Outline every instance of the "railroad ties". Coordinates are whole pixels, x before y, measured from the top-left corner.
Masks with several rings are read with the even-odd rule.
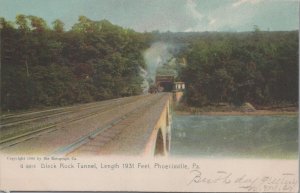
[[[106,144],[111,143],[121,134],[123,130],[129,127],[133,124],[144,114],[161,101],[162,98],[166,97],[166,94],[157,94],[155,95],[144,95],[117,99],[100,102],[48,110],[37,112],[32,112],[24,114],[8,115],[1,117],[1,131],[3,128],[6,138],[1,137],[0,144],[0,152],[5,153],[41,154],[48,155],[62,155],[66,156],[73,155],[96,155],[100,154]],[[145,140],[142,136],[140,140]]]

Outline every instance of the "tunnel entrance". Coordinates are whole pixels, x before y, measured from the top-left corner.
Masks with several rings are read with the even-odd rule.
[[[156,85],[157,87],[161,87],[163,92],[172,92],[174,83],[174,76],[164,75],[158,75],[160,76],[156,76],[156,81],[155,79]]]
[[[163,88],[163,92],[172,92],[173,86],[173,82],[161,82],[160,81],[159,86]]]

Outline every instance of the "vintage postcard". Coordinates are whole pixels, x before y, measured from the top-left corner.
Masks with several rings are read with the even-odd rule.
[[[299,146],[298,137],[299,113],[299,0],[25,0],[0,0],[1,85],[0,154],[0,191],[7,192],[42,191],[101,191],[172,192],[299,192]]]

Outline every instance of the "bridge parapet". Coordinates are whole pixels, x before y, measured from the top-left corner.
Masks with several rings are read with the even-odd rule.
[[[170,109],[172,102],[172,93],[156,93],[158,94],[145,95],[111,100],[99,103],[92,103],[87,106],[79,106],[57,109],[49,111],[50,115],[47,114],[43,116],[38,113],[49,113],[46,111],[24,114],[26,119],[11,123],[6,123],[6,126],[14,126],[22,123],[36,121],[36,125],[44,121],[44,117],[48,117],[50,126],[37,130],[28,126],[28,128],[33,130],[21,135],[15,136],[2,142],[0,145],[1,152],[6,153],[38,154],[49,155],[84,156],[121,155],[130,156],[137,156],[146,155],[150,156],[159,155],[167,155],[170,149],[171,127],[171,122],[172,118]],[[59,121],[63,113],[69,115],[61,122],[56,122],[59,114]],[[13,121],[21,115],[15,115]],[[36,113],[40,117],[33,117]],[[81,111],[81,115],[77,113]]]
[[[152,127],[153,129],[145,149],[145,155],[156,156],[166,156],[168,155],[170,150],[171,132],[171,127],[172,117],[171,110],[172,100],[172,96],[171,94],[167,94],[165,99],[162,103],[158,112],[157,118],[155,122],[153,123]]]

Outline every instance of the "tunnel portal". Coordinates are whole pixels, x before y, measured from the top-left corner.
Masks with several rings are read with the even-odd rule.
[[[156,76],[156,81],[155,79],[156,85],[156,86],[162,90],[159,91],[166,92],[172,92],[174,83],[174,76],[171,76],[165,75],[163,76]]]

